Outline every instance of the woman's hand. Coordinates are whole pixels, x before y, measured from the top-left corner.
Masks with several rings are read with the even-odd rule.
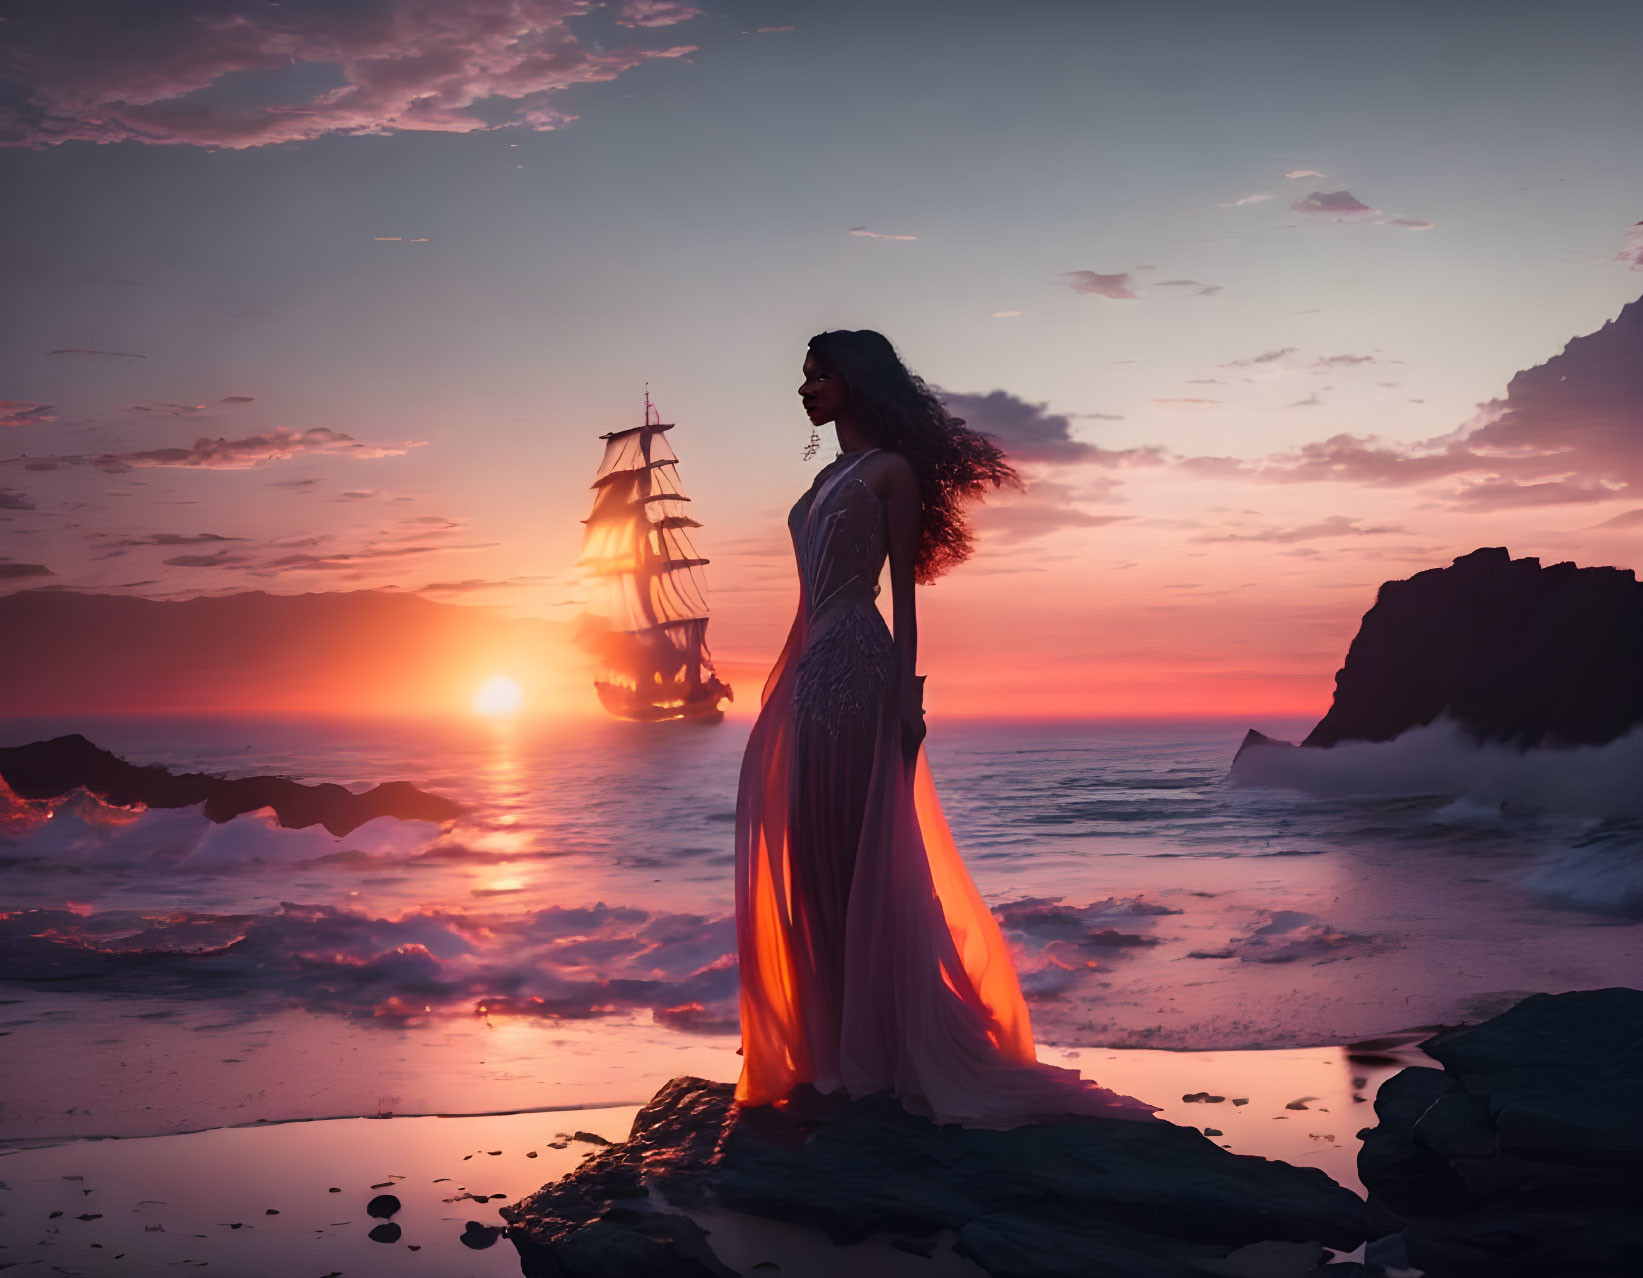
[[[922,701],[925,676],[915,676],[904,688],[898,699],[898,711],[904,752],[909,759],[915,758],[926,731]]]

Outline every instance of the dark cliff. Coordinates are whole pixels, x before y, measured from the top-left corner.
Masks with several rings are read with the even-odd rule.
[[[335,783],[308,785],[277,776],[225,778],[208,774],[174,773],[158,766],[135,766],[75,734],[0,750],[0,783],[23,801],[58,799],[81,787],[117,806],[145,805],[152,808],[179,808],[202,804],[206,819],[221,824],[247,812],[269,807],[284,828],[304,828],[318,823],[339,839],[377,817],[444,822],[462,815],[466,810],[454,802],[402,782],[381,783],[358,795]]]
[[[1477,738],[1523,745],[1593,745],[1607,743],[1643,721],[1643,587],[1632,570],[1558,563],[1544,568],[1536,558],[1511,559],[1506,548],[1482,548],[1455,560],[1452,565],[1383,584],[1349,649],[1331,708],[1302,744],[1325,747],[1346,740],[1385,741],[1447,713]]]

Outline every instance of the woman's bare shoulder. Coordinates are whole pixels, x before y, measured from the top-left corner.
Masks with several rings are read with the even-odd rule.
[[[880,448],[863,463],[863,478],[880,498],[887,498],[898,491],[917,493],[919,484],[917,475],[912,465],[903,454],[887,449]]]

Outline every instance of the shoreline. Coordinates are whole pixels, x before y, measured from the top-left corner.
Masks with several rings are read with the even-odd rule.
[[[387,1256],[414,1246],[427,1273],[485,1276],[518,1273],[517,1254],[504,1236],[477,1251],[473,1244],[503,1223],[497,1211],[574,1169],[599,1142],[623,1140],[642,1104],[500,1111],[477,1114],[364,1116],[251,1122],[155,1136],[84,1138],[0,1150],[0,1179],[9,1186],[0,1263],[42,1257],[86,1275],[126,1273],[203,1260],[237,1273],[253,1247],[267,1272],[384,1272],[413,1262]],[[1115,1090],[1144,1093],[1170,1122],[1197,1128],[1230,1150],[1317,1168],[1357,1194],[1357,1132],[1375,1121],[1370,1102],[1381,1083],[1409,1064],[1430,1063],[1408,1033],[1352,1051],[1344,1047],[1200,1053],[1142,1049],[1049,1049],[1044,1058],[1080,1068]],[[749,1264],[780,1255],[783,1274],[809,1273],[792,1258],[815,1251],[817,1265],[846,1262],[860,1274],[933,1273],[929,1260],[897,1252],[886,1236],[840,1250],[800,1227],[739,1219],[708,1223],[723,1245]],[[368,1231],[385,1222],[365,1215],[368,1200],[392,1192],[404,1205],[391,1221],[402,1229],[392,1244],[372,1241]],[[980,1272],[950,1263],[941,1272]]]
[[[1337,1053],[1345,1060],[1367,1051],[1403,1065],[1430,1063],[1412,1044],[1447,1026],[1424,1025],[1402,1028],[1347,1043],[1337,1041],[1303,1046],[1215,1047],[1206,1048],[1152,1047],[1119,1047],[1085,1043],[1069,1046],[1039,1042],[1038,1059],[1082,1069],[1089,1060],[1097,1081],[1123,1093],[1133,1085],[1113,1082],[1113,1078],[1148,1078],[1151,1067],[1165,1061],[1175,1066],[1166,1072],[1188,1072],[1191,1063],[1200,1062],[1211,1073],[1222,1058],[1275,1059],[1281,1055],[1313,1056],[1322,1053]],[[277,1128],[294,1124],[432,1119],[459,1120],[533,1116],[641,1107],[650,1099],[648,1094],[636,1098],[610,1097],[553,1104],[519,1105],[483,1109],[439,1108],[369,1112],[349,1111],[256,1118],[231,1122],[203,1122],[158,1130],[73,1132],[44,1135],[0,1133],[0,1159],[12,1152],[60,1147],[78,1142],[117,1142],[182,1137],[211,1132]],[[732,1038],[725,1039],[722,1046],[704,1053],[700,1058],[726,1065],[711,1076],[733,1081],[739,1061]],[[638,1083],[635,1092],[654,1091],[665,1079],[660,1076]]]

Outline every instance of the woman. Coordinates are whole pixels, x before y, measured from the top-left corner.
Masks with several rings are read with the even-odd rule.
[[[923,753],[922,677],[916,676],[915,582],[929,582],[968,556],[971,542],[962,503],[1017,477],[994,442],[953,419],[876,331],[834,331],[811,339],[799,393],[813,428],[809,456],[819,442],[814,427],[834,423],[841,452],[788,514],[800,579],[800,607],[767,686],[741,769],[736,828],[736,902],[744,1060],[736,1099],[754,1105],[778,1102],[800,1083],[857,1097],[888,1090],[913,1112],[969,1126],[1006,1128],[1049,1114],[1076,1112],[1149,1119],[1154,1108],[1037,1061],[1026,1007],[1001,933],[965,870],[942,815]],[[894,637],[874,602],[885,559],[889,559]]]

